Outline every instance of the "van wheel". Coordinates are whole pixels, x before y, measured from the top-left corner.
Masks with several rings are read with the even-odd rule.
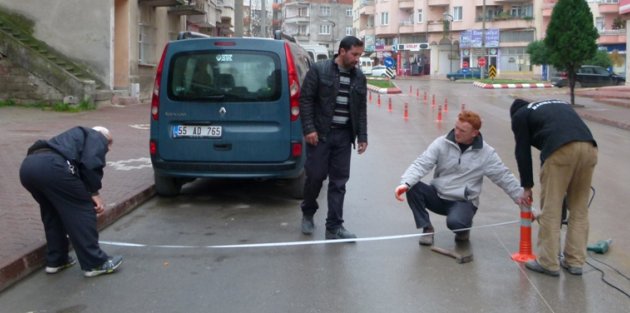
[[[291,197],[297,199],[303,199],[304,195],[304,194],[305,172],[303,171],[299,176],[289,181],[289,187],[288,185],[289,190],[288,190]]]
[[[176,178],[165,176],[161,176],[157,174],[154,174],[154,177],[156,193],[160,196],[167,197],[173,197],[177,196],[180,192],[182,185]]]

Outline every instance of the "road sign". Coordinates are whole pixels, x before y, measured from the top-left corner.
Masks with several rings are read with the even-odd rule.
[[[388,57],[384,59],[384,65],[389,68],[389,67],[393,67],[394,63],[394,62],[393,58],[389,57]]]
[[[496,69],[495,65],[490,65],[489,70],[489,77],[494,80],[494,79],[496,76]]]
[[[484,57],[480,57],[478,60],[478,65],[481,67],[485,67],[486,63],[486,59]]]
[[[468,68],[469,66],[469,65],[468,61],[463,61],[462,66],[464,68]]]

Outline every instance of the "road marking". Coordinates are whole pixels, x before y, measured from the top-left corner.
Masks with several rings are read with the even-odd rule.
[[[152,167],[151,158],[138,158],[136,159],[121,160],[114,162],[107,162],[107,165],[117,170],[126,171],[132,170]]]
[[[136,129],[144,130],[148,130],[150,129],[150,125],[148,124],[130,124],[129,126]]]

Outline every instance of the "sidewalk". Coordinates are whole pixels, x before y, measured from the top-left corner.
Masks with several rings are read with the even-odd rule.
[[[26,108],[6,107],[0,108],[0,131],[3,135],[0,158],[0,188],[0,261],[0,292],[30,273],[41,269],[44,263],[44,235],[37,204],[19,182],[19,167],[26,153],[27,148],[37,139],[43,138],[47,139],[71,127],[79,125],[88,126],[102,125],[110,129],[114,137],[114,145],[112,151],[107,155],[108,165],[105,169],[102,194],[107,204],[107,211],[99,220],[99,228],[105,227],[153,195],[153,174],[148,153],[148,138],[149,104],[132,104],[125,106],[104,106],[94,111],[78,113],[59,113]],[[620,128],[626,130],[630,130],[630,86],[583,89],[576,94],[577,111],[584,119]],[[513,96],[537,100],[553,98],[569,100],[568,89],[547,88],[531,90],[514,90]]]
[[[84,126],[89,127],[101,125],[110,129],[114,138],[114,144],[107,156],[108,165],[105,169],[105,173],[101,193],[107,207],[106,211],[99,219],[99,228],[105,227],[153,195],[153,177],[148,150],[148,140],[149,104],[135,104],[126,106],[118,106],[106,105],[94,111],[78,113],[61,113],[29,108],[11,107],[0,107],[0,131],[3,135],[1,144],[2,150],[0,158],[0,196],[0,259],[0,291],[32,272],[40,269],[44,264],[45,240],[38,206],[31,196],[22,186],[19,180],[19,168],[29,146],[37,139],[47,139],[74,126]]]

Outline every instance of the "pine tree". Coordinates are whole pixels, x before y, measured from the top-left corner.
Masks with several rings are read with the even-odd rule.
[[[549,53],[549,62],[559,70],[566,70],[569,82],[571,99],[571,104],[575,105],[574,94],[574,90],[577,71],[585,61],[589,60],[594,57],[597,50],[597,45],[596,41],[599,36],[597,30],[594,25],[592,12],[585,0],[559,0],[554,7],[549,25],[546,32],[546,37],[544,41]]]

